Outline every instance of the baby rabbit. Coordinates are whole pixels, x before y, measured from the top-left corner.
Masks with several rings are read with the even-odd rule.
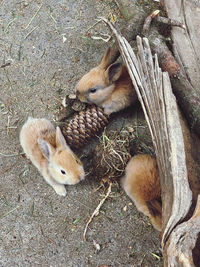
[[[134,89],[126,67],[120,63],[109,64],[109,60],[111,52],[110,48],[108,48],[99,65],[91,70],[81,78],[77,85],[77,95],[80,101],[88,103],[93,103],[103,108],[105,113],[109,115],[114,112],[119,111],[129,106],[135,102],[137,98],[136,93]]]
[[[23,126],[20,133],[20,142],[23,149],[26,155],[32,162],[42,175],[48,184],[52,186],[58,195],[62,196],[66,196],[66,190],[64,184],[73,185],[84,179],[84,170],[81,162],[71,150],[67,144],[63,136],[59,127],[55,129],[51,122],[46,119],[37,119],[29,117],[27,121]]]
[[[138,210],[142,212],[149,217],[153,225],[157,230],[161,231],[162,221],[162,210],[161,195],[161,191],[159,175],[157,164],[155,159],[149,155],[137,155],[132,157],[126,167],[125,172],[125,177],[122,178],[122,185],[125,191],[135,204]]]

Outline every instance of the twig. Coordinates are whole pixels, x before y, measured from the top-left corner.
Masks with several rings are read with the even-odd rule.
[[[89,219],[85,227],[85,229],[83,235],[83,240],[86,241],[86,235],[87,229],[90,223],[94,217],[95,215],[96,217],[99,213],[99,211],[101,207],[105,201],[108,197],[111,191],[112,186],[112,182],[111,184],[110,182],[108,190],[104,198],[102,199],[97,207]]]
[[[139,266],[143,266],[142,265],[146,256],[144,253],[142,256],[142,260],[140,261]]]
[[[94,190],[93,192],[97,192],[99,189],[103,187],[103,184],[102,184],[95,189]]]
[[[6,63],[0,66],[0,68],[4,68],[11,65],[11,63],[9,62],[7,63]]]
[[[86,33],[91,29],[96,26],[96,25],[102,21],[102,19],[100,19],[95,22],[97,23],[95,23],[86,30]]]
[[[8,114],[7,124],[6,129],[7,127],[7,136],[9,134],[10,122],[10,116]]]
[[[53,96],[54,99],[62,105],[62,101],[59,99]]]
[[[13,86],[8,75],[8,71],[7,73],[6,69],[4,69],[5,74],[8,81],[10,85],[10,87],[13,91],[14,90]]]
[[[53,11],[51,7],[50,8],[50,14],[49,15],[51,19],[52,19],[55,24],[57,24],[57,22],[53,15],[52,16]]]
[[[16,17],[8,23],[4,30],[4,33],[7,33],[8,31],[8,29],[11,25],[17,18]]]
[[[44,232],[42,228],[43,227],[40,227],[42,235],[46,238],[47,238],[49,242],[50,242],[55,246],[57,246],[56,242],[44,234]]]
[[[145,36],[149,31],[150,25],[152,21],[152,19],[156,17],[160,12],[160,10],[156,10],[150,14],[145,20],[143,27],[142,34]]]
[[[155,258],[160,261],[161,259],[161,257],[156,254],[152,252],[149,253]]]
[[[2,175],[7,172],[9,171],[18,164],[17,160],[16,162],[8,167],[3,169],[4,168],[1,169],[0,174],[1,175]]]
[[[43,5],[41,5],[33,16],[30,20],[29,22],[25,28],[26,29],[29,27],[32,22],[39,12],[41,10],[42,6]]]
[[[15,126],[10,126],[6,128],[10,129],[17,129],[19,127]]]
[[[21,51],[22,47],[22,43],[21,42],[19,47],[18,54],[18,59],[20,62],[21,58],[21,53],[22,55]]]
[[[18,206],[5,213],[0,216],[0,220],[1,219],[14,211],[20,207]]]
[[[176,26],[181,28],[186,29],[185,25],[180,22],[176,20],[164,17],[158,16],[160,12],[160,10],[155,10],[157,11],[152,12],[145,20],[143,27],[142,33],[145,37],[149,31],[150,25],[153,19],[154,19],[159,22],[165,24],[167,24],[171,26]]]
[[[112,37],[113,36],[111,36],[107,34],[99,33],[102,35],[108,38],[104,38],[100,36],[91,36],[92,39],[97,40],[103,40],[105,42],[109,42]]]
[[[13,232],[13,229],[16,227],[14,226],[10,227],[10,228],[7,232],[3,237],[1,237],[2,242],[12,230]]]
[[[38,26],[35,27],[28,33],[27,34],[24,38],[24,40],[27,39],[27,38],[34,30],[38,28]]]
[[[22,152],[22,153],[6,154],[0,152],[0,155],[4,157],[10,157],[26,154]]]
[[[158,16],[155,18],[158,22],[166,24],[173,26],[176,26],[181,28],[186,29],[185,25],[182,23],[176,20],[164,17]]]

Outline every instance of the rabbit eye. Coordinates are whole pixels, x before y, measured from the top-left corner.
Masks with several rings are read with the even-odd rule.
[[[90,88],[90,93],[94,93],[98,90],[96,88]]]
[[[64,170],[61,170],[61,172],[64,176],[66,173]]]

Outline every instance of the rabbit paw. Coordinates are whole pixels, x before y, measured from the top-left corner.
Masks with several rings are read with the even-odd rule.
[[[57,194],[61,196],[66,196],[67,193],[64,185],[58,185],[54,186],[54,189]]]
[[[102,105],[103,109],[104,109],[104,113],[108,115],[109,115],[114,112],[116,112],[116,107],[111,103],[107,104]]]

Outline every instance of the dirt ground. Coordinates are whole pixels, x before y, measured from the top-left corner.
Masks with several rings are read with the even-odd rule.
[[[162,259],[160,251],[159,233],[155,231],[146,217],[139,213],[129,199],[122,190],[114,190],[104,204],[99,215],[95,217],[89,226],[87,234],[87,241],[83,241],[83,231],[89,218],[105,194],[105,188],[95,190],[100,186],[96,179],[88,179],[75,186],[67,186],[67,194],[65,198],[58,196],[53,190],[43,179],[36,169],[22,154],[22,149],[19,143],[19,131],[28,116],[49,118],[52,122],[55,118],[55,113],[66,93],[74,92],[76,83],[81,77],[85,73],[99,61],[108,44],[101,40],[90,38],[110,31],[102,24],[92,27],[99,16],[111,16],[115,19],[120,20],[115,1],[71,0],[29,0],[25,1],[9,0],[0,0],[0,67],[0,131],[1,135],[0,150],[0,266],[6,267],[13,266],[98,266],[102,265],[115,266],[162,266]]]

